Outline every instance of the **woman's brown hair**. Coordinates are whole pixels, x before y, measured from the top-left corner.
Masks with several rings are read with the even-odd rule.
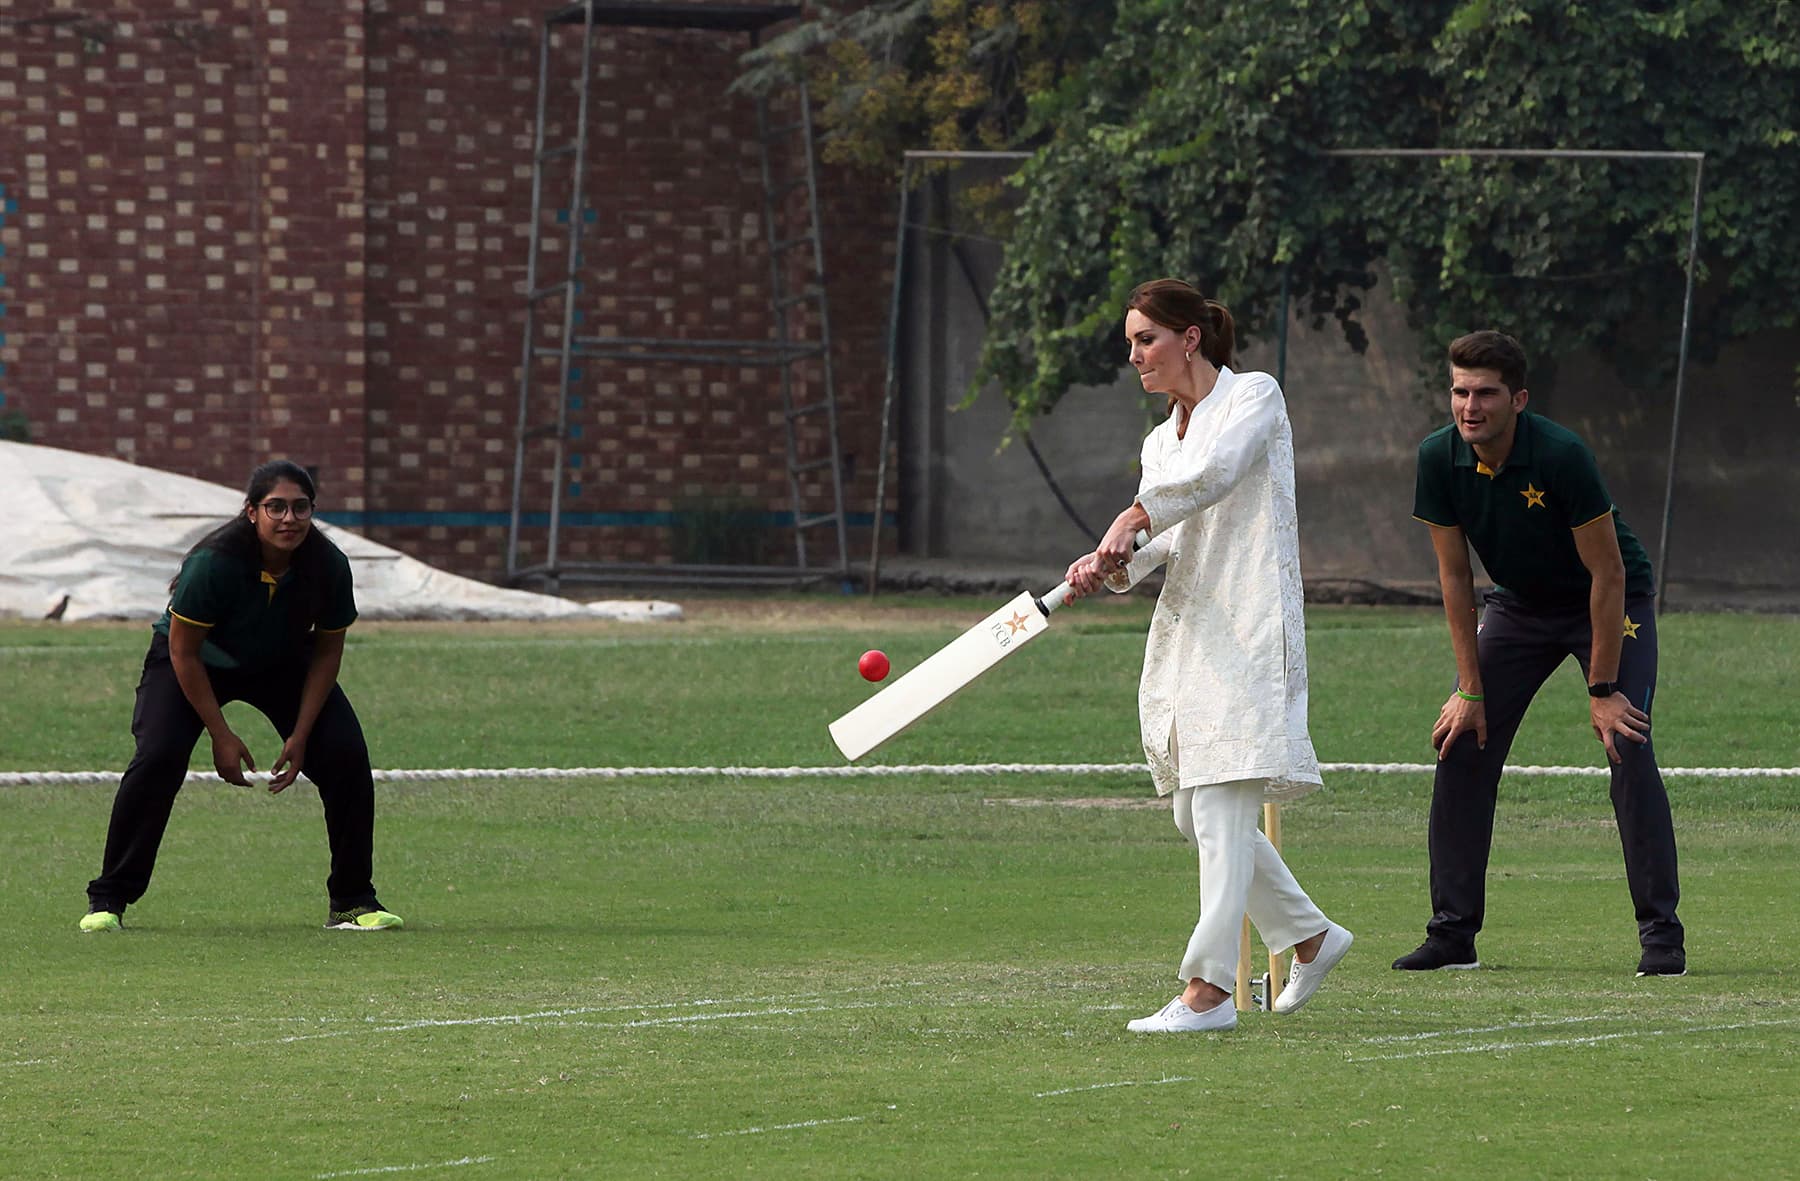
[[[1227,367],[1233,357],[1235,346],[1235,324],[1229,309],[1223,304],[1204,296],[1190,284],[1176,279],[1164,278],[1146,282],[1134,288],[1127,300],[1127,308],[1137,311],[1155,323],[1182,334],[1190,325],[1200,329],[1201,339],[1198,352],[1217,368]],[[1173,408],[1174,400],[1171,396],[1169,406]]]

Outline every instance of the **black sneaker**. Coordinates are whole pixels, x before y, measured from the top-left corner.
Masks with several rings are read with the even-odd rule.
[[[1685,954],[1684,949],[1677,947],[1649,947],[1644,949],[1636,973],[1637,977],[1663,976],[1670,977],[1680,977],[1686,974]]]
[[[1475,969],[1481,967],[1473,947],[1455,947],[1442,943],[1428,940],[1417,949],[1396,959],[1391,966],[1394,970],[1419,971]]]

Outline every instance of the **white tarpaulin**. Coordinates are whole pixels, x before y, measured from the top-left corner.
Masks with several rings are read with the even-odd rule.
[[[0,440],[0,616],[67,619],[155,619],[167,605],[170,582],[192,544],[243,507],[242,491],[109,458]],[[657,600],[580,603],[548,595],[501,588],[446,573],[329,523],[329,513],[315,522],[351,560],[359,617],[386,620],[577,619],[676,620],[682,615],[679,605]]]

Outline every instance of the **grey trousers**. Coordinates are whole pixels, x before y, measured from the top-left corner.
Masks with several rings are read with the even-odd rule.
[[[1484,921],[1486,876],[1501,771],[1522,718],[1535,695],[1558,666],[1571,654],[1587,671],[1592,635],[1587,607],[1549,612],[1528,607],[1503,592],[1494,592],[1486,600],[1477,641],[1489,738],[1483,750],[1472,733],[1460,736],[1437,764],[1429,823],[1430,889],[1434,913],[1426,928],[1429,941],[1470,949]],[[1642,947],[1683,947],[1684,931],[1676,913],[1679,891],[1676,847],[1669,800],[1655,757],[1654,738],[1642,744],[1615,739],[1622,761],[1611,766],[1611,798],[1623,849],[1625,873]],[[1657,645],[1653,601],[1647,596],[1627,600],[1625,611],[1637,635],[1624,638],[1617,681],[1631,703],[1650,714],[1656,685]]]

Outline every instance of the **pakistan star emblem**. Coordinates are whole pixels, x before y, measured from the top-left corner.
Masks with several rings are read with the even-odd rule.
[[[1637,638],[1639,629],[1642,625],[1631,620],[1629,616],[1625,616],[1623,626],[1623,636],[1626,638]]]
[[[1546,507],[1544,501],[1545,491],[1536,489],[1532,483],[1528,482],[1526,489],[1519,493],[1525,498],[1527,507]]]
[[[1010,629],[1009,635],[1016,634],[1027,629],[1029,622],[1029,616],[1019,613],[1005,621]]]

